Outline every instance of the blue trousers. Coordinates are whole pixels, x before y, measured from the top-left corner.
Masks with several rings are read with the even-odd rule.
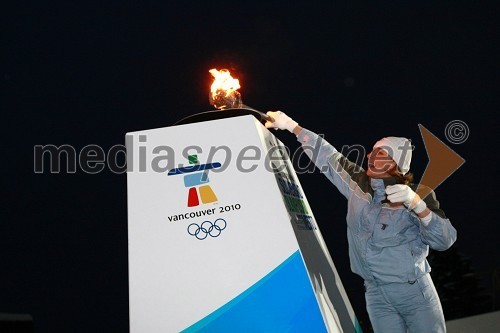
[[[432,280],[428,273],[420,278],[413,284],[407,283],[374,284],[365,282],[366,293],[365,294],[367,309],[374,332],[379,333],[445,333],[446,330],[444,317],[440,301]]]

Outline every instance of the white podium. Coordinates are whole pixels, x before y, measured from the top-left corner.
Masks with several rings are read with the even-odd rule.
[[[127,133],[127,156],[130,331],[134,333],[170,332],[362,332],[308,203],[282,143],[252,115],[229,118]]]

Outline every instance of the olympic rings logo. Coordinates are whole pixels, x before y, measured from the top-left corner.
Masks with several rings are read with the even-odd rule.
[[[211,221],[205,221],[199,225],[195,223],[191,223],[187,228],[188,233],[192,236],[195,236],[197,239],[202,240],[206,239],[209,236],[214,237],[218,237],[221,233],[227,226],[227,222],[222,218],[218,218],[213,224]]]

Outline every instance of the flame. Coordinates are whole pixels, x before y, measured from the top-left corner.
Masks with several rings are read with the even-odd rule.
[[[238,79],[233,78],[227,69],[216,70],[218,69],[212,69],[208,72],[213,75],[214,80],[211,86],[211,90],[209,98],[211,104],[220,109],[233,108],[241,107],[241,95],[237,90],[241,87]]]
[[[220,71],[216,69],[212,69],[208,71],[212,74],[213,78],[214,76],[214,81],[211,86],[211,92],[213,96],[217,95],[219,93],[224,92],[226,97],[230,95],[234,91],[238,90],[240,87],[239,80],[232,77],[230,73],[227,69],[221,69]]]

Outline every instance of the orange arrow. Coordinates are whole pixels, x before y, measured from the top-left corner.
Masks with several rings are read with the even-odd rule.
[[[431,191],[436,189],[439,185],[462,165],[466,161],[422,125],[418,124],[424,143],[429,160],[417,189],[417,193],[423,200]]]

